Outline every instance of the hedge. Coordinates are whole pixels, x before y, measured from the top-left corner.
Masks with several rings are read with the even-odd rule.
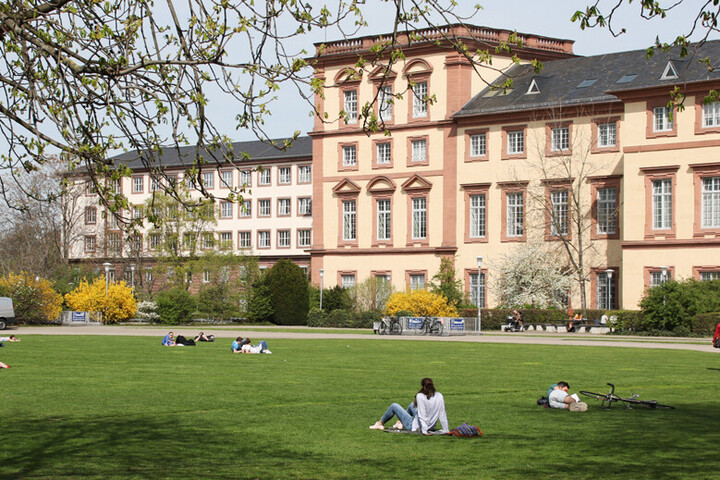
[[[708,313],[697,314],[691,318],[691,329],[692,333],[697,334],[713,335],[717,324],[720,323],[720,313],[716,312]]]
[[[307,325],[313,327],[338,328],[372,328],[374,322],[380,320],[382,316],[379,312],[368,311],[359,313],[352,310],[342,309],[337,309],[329,312],[316,308],[312,308],[308,315]]]

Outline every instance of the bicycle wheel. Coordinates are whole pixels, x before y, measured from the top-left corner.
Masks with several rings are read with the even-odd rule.
[[[607,394],[603,394],[586,391],[579,391],[580,394],[595,399],[604,401],[609,399]]]
[[[655,409],[674,409],[674,407],[667,405],[657,403],[657,401],[651,400],[626,399],[625,399],[619,399],[624,403],[636,406],[641,406],[646,408]]]
[[[380,326],[378,332],[381,335],[383,335],[388,333],[388,323],[384,321],[383,320],[380,324]]]
[[[438,336],[442,335],[443,330],[443,326],[442,323],[438,322],[431,327],[431,333]]]
[[[390,334],[399,335],[403,334],[402,333],[402,325],[398,322],[393,322],[390,326]]]

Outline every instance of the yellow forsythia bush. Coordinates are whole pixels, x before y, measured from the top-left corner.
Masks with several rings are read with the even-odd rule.
[[[28,324],[39,324],[57,320],[62,310],[62,296],[55,291],[49,281],[24,272],[19,274],[10,273],[0,278],[0,296],[7,296],[13,299],[15,314],[18,322]]]
[[[102,312],[103,323],[113,323],[131,318],[136,313],[137,305],[131,289],[124,281],[110,284],[107,295],[105,293],[106,284],[104,276],[98,278],[91,284],[84,280],[73,291],[65,295],[65,301],[69,308],[75,311],[93,311]]]
[[[427,316],[448,317],[457,316],[457,310],[454,306],[448,305],[447,299],[443,296],[426,290],[416,290],[410,293],[398,292],[392,294],[386,303],[385,314],[392,316],[402,310],[410,311],[413,315],[420,316]]]

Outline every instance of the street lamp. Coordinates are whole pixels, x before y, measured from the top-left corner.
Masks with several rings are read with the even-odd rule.
[[[611,299],[610,294],[611,296],[611,282],[613,274],[613,270],[608,269],[605,272],[607,280],[606,285],[606,306],[608,310],[612,309]]]
[[[107,262],[103,264],[105,270],[106,286],[106,293],[105,291],[106,296],[107,296],[109,288],[109,274],[110,268],[112,264],[108,262]]]
[[[131,288],[134,288],[134,281],[135,269],[136,267],[134,263],[132,263],[131,265],[130,263],[131,275]]]
[[[320,310],[322,310],[323,300],[323,283],[324,273],[324,269],[320,269],[319,271],[320,279],[320,300],[319,307],[320,305]]]
[[[477,293],[478,318],[477,332],[481,331],[481,282],[480,283],[481,277],[481,269],[483,261],[483,257],[478,255],[477,260],[477,264],[478,268],[476,285]]]

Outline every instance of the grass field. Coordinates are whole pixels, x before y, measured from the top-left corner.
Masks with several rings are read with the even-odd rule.
[[[162,348],[158,337],[58,336],[24,335],[23,342],[0,349],[0,360],[13,366],[0,372],[3,407],[0,456],[0,478],[129,478],[390,479],[413,478],[718,478],[720,355],[708,353],[646,349],[408,341],[385,339],[333,340],[271,340],[272,355],[232,355],[227,340],[185,348]],[[481,440],[389,434],[368,429],[390,402],[409,403],[423,376],[431,376],[445,397],[451,428],[465,421],[480,426],[486,434]],[[672,411],[625,410],[620,407],[605,412],[589,400],[590,411],[580,414],[544,409],[534,403],[550,383],[566,379],[573,390],[606,391],[605,382],[614,382],[620,395],[633,393],[676,406]]]

